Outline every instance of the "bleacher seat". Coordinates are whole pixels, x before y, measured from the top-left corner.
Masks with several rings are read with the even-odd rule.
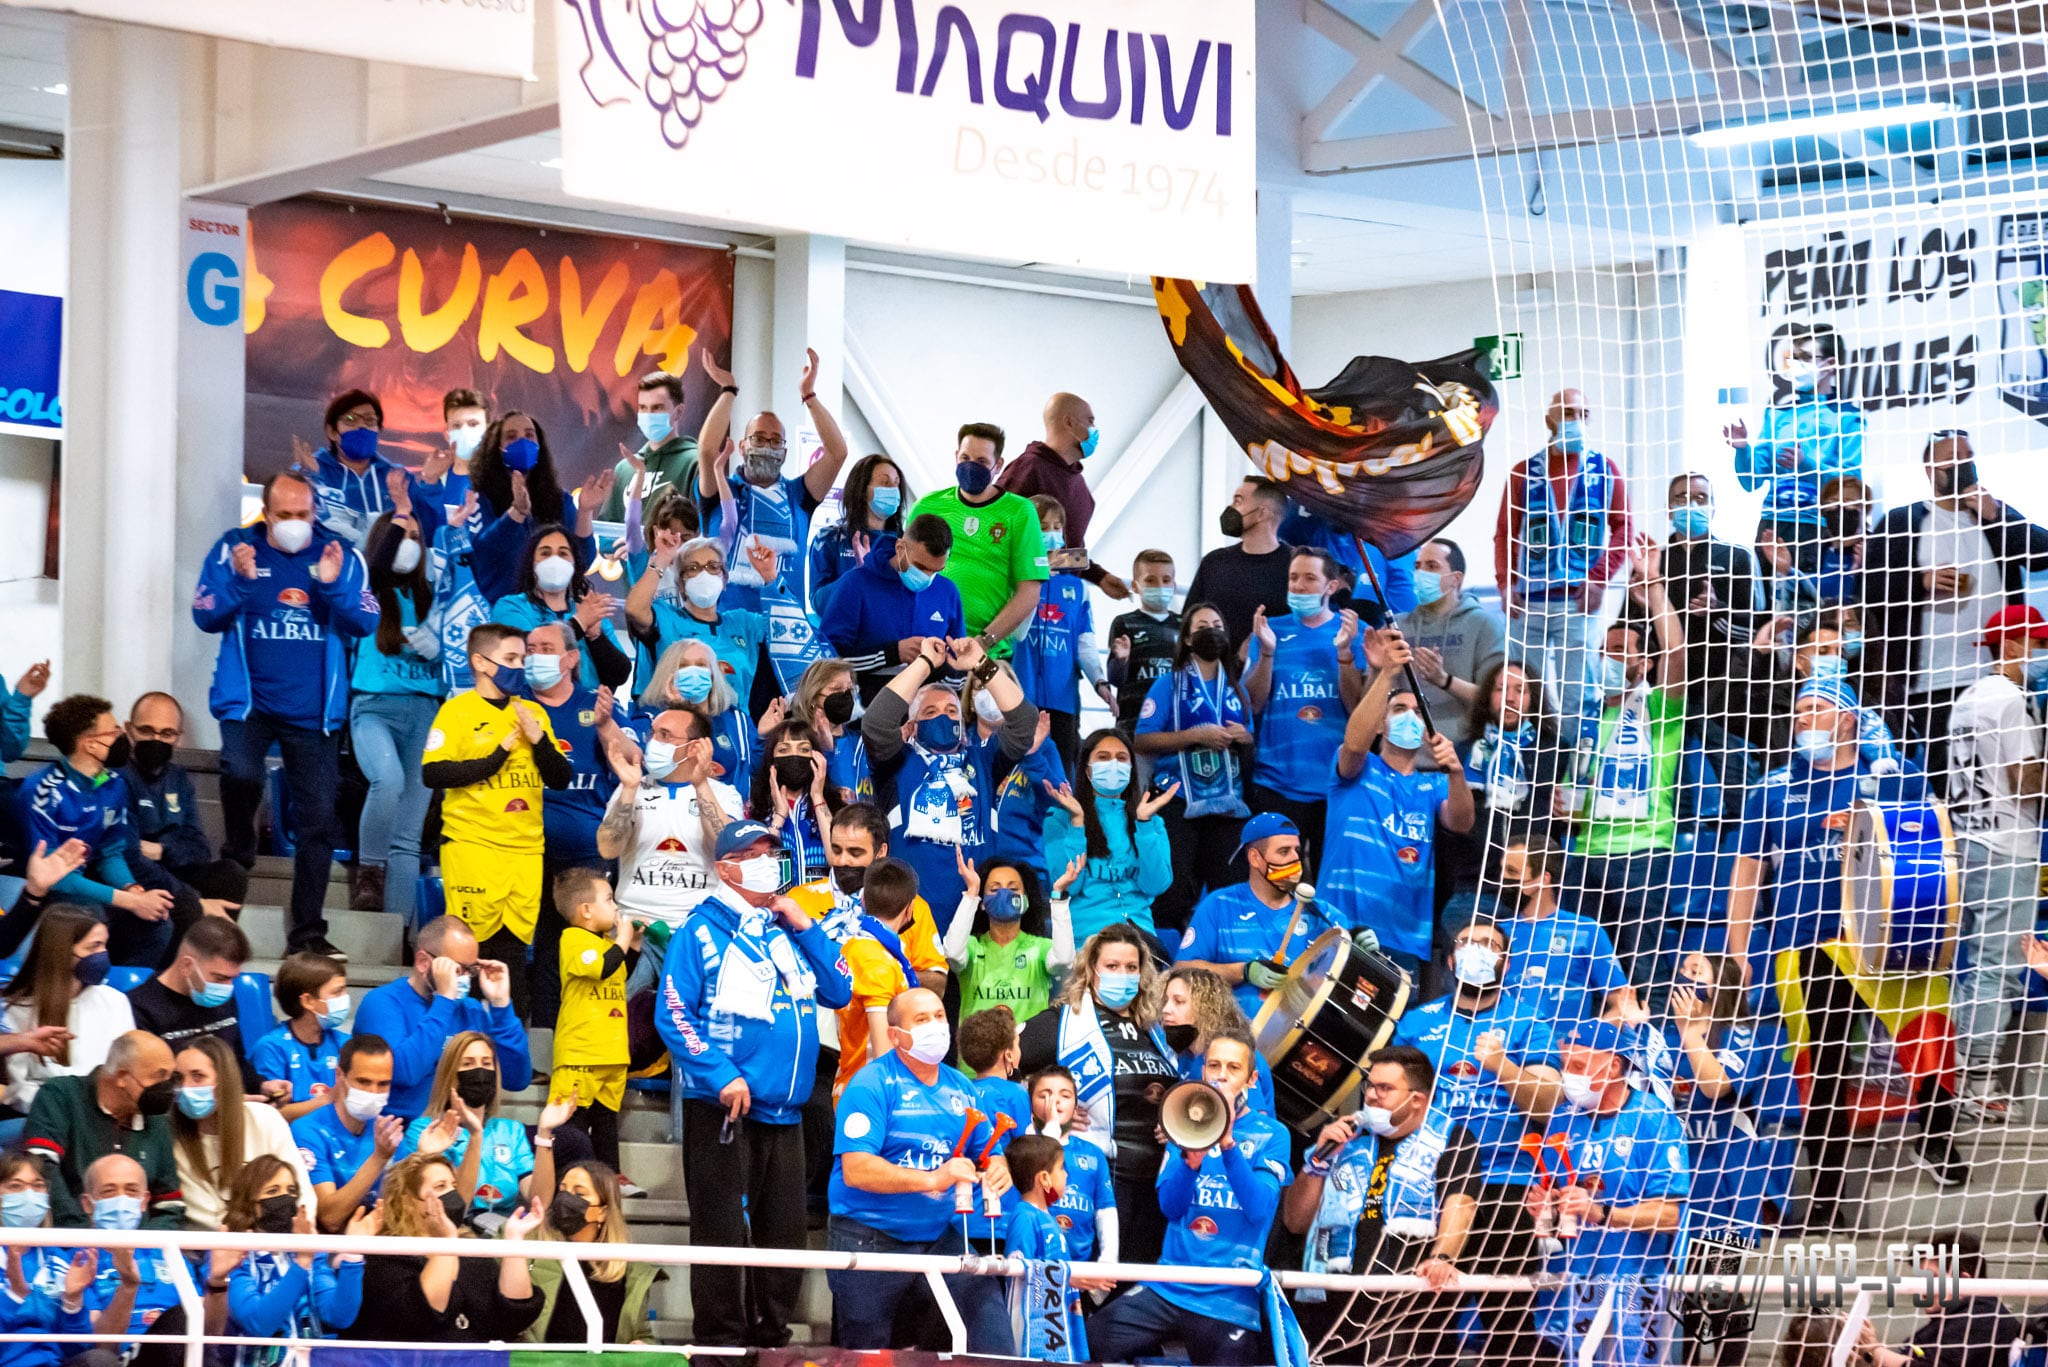
[[[269,1032],[275,1023],[271,977],[264,973],[244,971],[236,976],[233,998],[245,1053]]]
[[[106,984],[125,994],[133,991],[153,976],[155,970],[142,966],[114,966],[109,969]]]
[[[284,858],[292,858],[295,852],[295,843],[291,831],[289,800],[289,786],[281,762],[267,769],[268,786],[272,817],[268,835],[269,852]],[[337,847],[334,852],[334,860],[345,863],[355,858],[352,849]]]
[[[408,929],[416,929],[446,913],[445,890],[442,878],[438,875],[422,875],[417,878],[413,926]]]

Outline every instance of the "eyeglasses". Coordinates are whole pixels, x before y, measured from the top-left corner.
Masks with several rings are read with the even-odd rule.
[[[372,428],[381,427],[380,419],[373,413],[361,413],[352,411],[337,418],[334,425],[338,431],[345,431],[368,427]]]

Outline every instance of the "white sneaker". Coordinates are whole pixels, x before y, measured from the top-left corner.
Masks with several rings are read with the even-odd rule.
[[[2012,1099],[1991,1077],[1973,1077],[1966,1080],[1960,1100],[1961,1109],[1967,1116],[1984,1123],[2006,1123],[2013,1114]]]
[[[648,1193],[621,1173],[618,1178],[620,1193],[623,1198],[629,1199],[645,1197]]]

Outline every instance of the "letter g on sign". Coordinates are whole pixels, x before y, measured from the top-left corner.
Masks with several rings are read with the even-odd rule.
[[[186,282],[189,307],[196,318],[210,326],[230,326],[240,319],[242,293],[239,287],[240,266],[233,258],[218,252],[203,252],[194,257],[189,268]]]

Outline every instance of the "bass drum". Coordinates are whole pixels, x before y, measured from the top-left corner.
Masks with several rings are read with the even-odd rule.
[[[1358,1108],[1366,1058],[1390,1040],[1414,990],[1408,974],[1385,955],[1361,951],[1343,930],[1331,929],[1320,936],[1292,963],[1282,984],[1270,993],[1253,1023],[1253,1034],[1271,1072],[1278,1120],[1300,1133],[1313,1137],[1324,1125]]]
[[[1848,814],[1842,873],[1843,936],[1866,974],[1947,972],[1953,959],[1960,916],[1960,877],[1946,808],[1938,802],[1884,803],[1859,799]]]

